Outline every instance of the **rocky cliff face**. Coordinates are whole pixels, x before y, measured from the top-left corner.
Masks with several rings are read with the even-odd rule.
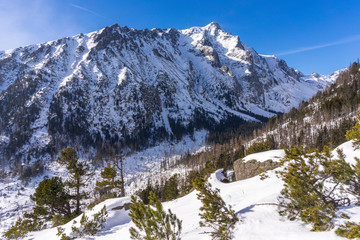
[[[63,147],[70,145],[77,145],[84,148],[90,146],[97,151],[107,145],[139,144],[144,146],[165,139],[179,139],[185,134],[191,134],[195,129],[210,128],[231,117],[244,121],[257,121],[274,113],[287,111],[326,86],[331,79],[324,76],[307,76],[287,66],[285,62],[274,57],[260,55],[253,49],[242,43],[238,37],[226,32],[215,22],[203,27],[195,27],[185,30],[165,29],[139,30],[113,25],[95,32],[0,52],[0,159],[8,161],[9,159],[26,160],[41,158],[49,158]]]

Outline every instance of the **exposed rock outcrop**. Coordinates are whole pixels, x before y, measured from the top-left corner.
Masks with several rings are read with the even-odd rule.
[[[250,160],[245,162],[243,159],[240,159],[234,162],[234,172],[236,180],[241,180],[253,177],[259,174],[264,171],[272,170],[278,167],[279,163],[270,159],[263,162],[260,162],[256,160]]]

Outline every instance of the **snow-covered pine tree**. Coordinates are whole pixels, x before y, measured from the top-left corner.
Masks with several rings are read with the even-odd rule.
[[[353,140],[353,146],[355,149],[359,149],[360,147],[360,111],[359,111],[356,117],[357,119],[357,121],[355,125],[352,129],[347,131],[346,134],[346,138],[349,140]]]
[[[329,148],[324,148],[323,152],[316,151],[314,152],[305,151],[302,147],[293,147],[295,148],[285,150],[286,155],[282,161],[285,170],[278,171],[284,182],[284,188],[281,193],[285,199],[280,205],[287,206],[279,214],[286,215],[290,219],[294,219],[298,217],[306,223],[313,224],[313,231],[323,231],[331,229],[334,225],[332,220],[335,216],[335,212],[339,206],[350,205],[350,200],[347,195],[343,194],[342,187],[349,182],[353,175],[353,171],[350,165],[345,160],[344,154],[338,150],[338,159],[334,159]]]
[[[213,240],[228,240],[232,239],[232,231],[236,222],[240,221],[233,211],[229,205],[228,207],[219,194],[219,189],[212,190],[211,184],[207,182],[204,178],[198,177],[193,181],[193,185],[195,189],[199,191],[198,198],[203,204],[199,211],[201,211],[200,216],[203,221],[200,221],[200,226],[213,228],[213,230],[210,234]]]
[[[101,173],[101,176],[103,180],[101,181],[96,182],[96,186],[95,190],[100,193],[100,197],[114,197],[119,196],[112,190],[116,190],[120,191],[120,196],[122,196],[122,194],[123,182],[119,180],[116,180],[117,172],[114,164],[112,167],[109,162],[104,168]]]
[[[164,194],[165,200],[172,200],[178,198],[180,193],[179,194],[178,185],[178,174],[175,174],[166,181],[164,185]]]
[[[156,196],[154,193],[150,192],[149,200],[150,200],[149,205],[145,205],[141,200],[139,200],[134,196],[131,197],[130,213],[129,215],[137,228],[131,227],[130,229],[131,239],[142,240],[144,239],[149,240],[179,240],[182,238],[180,236],[182,228],[182,221],[177,218],[169,209],[167,214],[163,209],[162,203]]]

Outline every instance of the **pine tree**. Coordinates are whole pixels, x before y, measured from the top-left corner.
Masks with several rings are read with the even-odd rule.
[[[36,213],[43,215],[48,215],[52,217],[56,214],[64,215],[69,217],[71,214],[71,210],[69,201],[71,197],[68,193],[66,193],[64,184],[60,177],[54,177],[50,179],[46,179],[39,183],[39,184],[31,198],[36,204],[34,209]]]
[[[72,226],[72,230],[74,237],[79,238],[83,237],[84,236],[93,236],[103,229],[105,226],[106,219],[108,215],[105,204],[104,206],[99,212],[94,214],[92,220],[90,220],[84,213],[82,216],[80,220],[80,227]]]
[[[142,240],[181,240],[182,221],[177,218],[169,209],[167,214],[163,209],[161,202],[155,195],[155,194],[151,192],[149,197],[150,201],[149,205],[145,205],[141,200],[137,200],[135,196],[132,196],[131,199],[130,211],[129,215],[136,226],[136,228],[132,227],[130,229],[131,239]]]
[[[339,151],[339,159],[333,159],[329,149],[325,147],[323,152],[316,151],[311,153],[306,151],[302,148],[294,147],[293,149],[285,151],[286,155],[282,162],[285,169],[279,172],[284,182],[284,189],[280,192],[286,200],[280,204],[286,206],[284,210],[280,211],[280,215],[286,215],[291,219],[298,217],[304,222],[313,224],[313,231],[322,231],[331,229],[334,226],[332,220],[335,216],[335,212],[338,207],[351,204],[349,198],[342,194],[341,187],[349,182],[352,176],[353,172],[349,164],[344,160],[345,156]]]
[[[69,187],[75,189],[75,194],[73,197],[76,201],[76,208],[75,213],[78,214],[80,213],[80,201],[86,196],[85,192],[81,192],[81,188],[85,186],[86,179],[89,175],[89,168],[88,164],[84,162],[80,162],[76,152],[74,148],[70,147],[61,151],[60,155],[57,160],[61,164],[65,166],[69,174],[69,180],[66,182]]]
[[[114,167],[117,169],[118,173],[120,173],[120,180],[122,184],[120,186],[121,197],[124,197],[125,195],[125,188],[124,183],[125,185],[124,178],[124,163],[125,159],[123,154],[121,152],[120,154],[113,157],[112,159]]]
[[[109,162],[104,168],[102,172],[101,173],[102,181],[96,183],[96,191],[98,191],[102,197],[103,195],[110,196],[111,196],[111,191],[114,190],[121,190],[123,186],[123,185],[122,181],[116,180],[117,172],[115,168],[115,166],[111,166]],[[113,193],[114,197],[117,195]]]
[[[355,125],[352,129],[347,131],[346,134],[346,138],[349,140],[354,140],[353,145],[355,149],[359,149],[360,147],[360,111],[359,111],[356,117],[357,119],[357,121]]]
[[[360,239],[360,224],[356,224],[355,222],[349,222],[349,221],[344,224],[340,225],[336,230],[335,233],[340,236],[343,237],[350,239]]]
[[[80,220],[80,226],[75,226],[76,223],[75,219],[71,228],[72,232],[71,231],[70,236],[67,236],[64,232],[65,229],[61,227],[56,228],[58,231],[57,236],[60,236],[62,240],[68,240],[82,238],[85,236],[93,236],[95,235],[102,230],[105,226],[106,219],[108,215],[105,204],[104,207],[98,212],[93,215],[93,219],[90,219],[87,215],[83,214]]]
[[[232,239],[232,231],[235,225],[239,220],[234,211],[228,206],[226,204],[219,194],[219,189],[212,190],[211,184],[205,181],[204,178],[198,177],[193,182],[194,188],[200,192],[196,195],[203,205],[200,209],[200,216],[203,221],[200,221],[200,226],[205,227],[210,227],[214,230],[210,234],[213,240],[228,240]]]
[[[22,239],[26,236],[28,232],[41,230],[43,227],[43,222],[41,221],[36,221],[39,219],[34,219],[23,217],[25,218],[18,218],[18,219],[13,226],[3,233],[2,237],[7,240]]]
[[[178,182],[178,174],[175,174],[166,181],[164,187],[164,196],[166,201],[175,199],[179,197]]]

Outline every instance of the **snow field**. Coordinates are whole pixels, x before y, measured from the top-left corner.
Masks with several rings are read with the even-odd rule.
[[[219,179],[223,178],[221,170],[217,170],[208,180],[214,188],[219,188],[222,197],[226,203],[231,205],[240,219],[235,228],[234,235],[234,239],[251,240],[301,240],[305,239],[310,240],[321,240],[344,239],[335,235],[334,230],[323,232],[311,232],[311,226],[305,224],[298,220],[291,221],[285,217],[278,216],[278,207],[273,205],[265,205],[268,203],[277,203],[283,184],[282,180],[278,178],[274,170],[267,172],[268,178],[261,180],[259,176],[244,180],[230,183],[222,183]],[[181,198],[171,201],[163,203],[165,209],[169,208],[174,213],[183,221],[182,239],[187,240],[203,240],[211,239],[208,235],[202,233],[211,230],[199,227],[199,209],[201,204],[196,195],[196,190]],[[127,215],[128,212],[123,210],[112,210],[115,206],[119,206],[129,201],[128,197],[124,198],[111,199],[97,205],[92,211],[85,213],[90,216],[106,205],[109,214],[104,231],[93,237],[83,239],[130,239],[129,232],[129,227],[134,226]],[[348,214],[351,218],[347,220],[337,217],[334,221],[335,227],[348,221],[360,222],[360,207],[352,205],[351,206],[339,209],[337,213],[338,217],[342,213]],[[25,239],[55,239],[56,229],[53,228],[38,232],[32,233]],[[359,155],[360,150],[353,151],[351,142],[346,142],[337,148],[342,148],[346,156],[346,160],[352,163],[353,156]],[[262,153],[253,154],[248,156],[249,159],[268,159],[283,153],[279,150],[275,150]],[[69,232],[70,223],[63,226]],[[335,156],[336,149],[332,152]]]

